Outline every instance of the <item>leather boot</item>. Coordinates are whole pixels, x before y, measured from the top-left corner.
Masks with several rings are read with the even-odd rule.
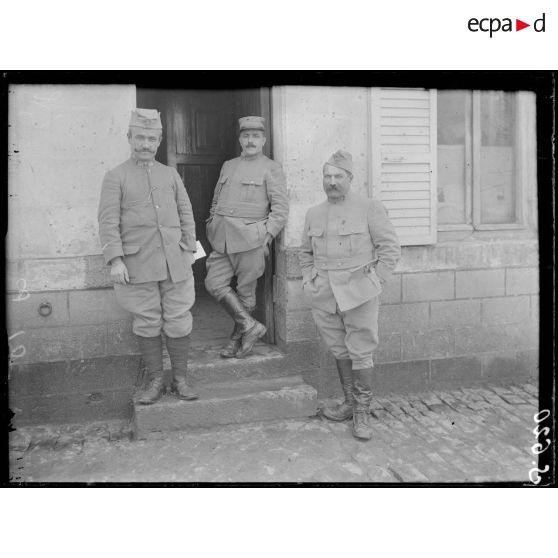
[[[172,376],[171,389],[180,399],[189,400],[194,400],[199,397],[187,383],[186,379],[187,373],[189,345],[190,340],[189,336],[185,336],[177,338],[173,338],[166,336],[166,342],[167,350],[170,358],[172,370]]]
[[[333,407],[327,407],[322,410],[322,414],[328,419],[334,421],[343,421],[353,417],[353,390],[352,367],[352,361],[349,359],[342,359],[340,360],[336,360],[337,369],[345,398],[342,403]]]
[[[370,405],[372,397],[372,388],[371,390],[373,369],[371,368],[352,370],[353,382],[354,405],[353,410],[353,435],[357,438],[365,440],[369,440],[372,436],[372,432],[370,422]]]
[[[220,354],[221,358],[232,358],[236,357],[237,353],[241,346],[241,342],[242,334],[239,329],[237,324],[235,323],[234,329],[226,346],[222,350]]]
[[[157,401],[165,391],[163,368],[162,347],[162,340],[161,335],[154,337],[147,337],[137,336],[141,354],[150,379],[149,385],[138,400],[138,403],[145,405],[151,404]]]
[[[265,334],[267,330],[265,326],[252,318],[242,303],[233,291],[229,291],[219,302],[231,316],[237,325],[242,335],[240,348],[235,357],[242,358],[248,354],[252,349],[257,340]]]

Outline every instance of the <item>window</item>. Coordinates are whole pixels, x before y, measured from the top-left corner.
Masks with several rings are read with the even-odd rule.
[[[369,177],[373,195],[382,200],[395,227],[402,245],[432,245],[438,243],[438,231],[458,231],[457,236],[483,230],[536,229],[537,180],[536,171],[536,98],[534,93],[526,91],[430,90],[415,88],[370,88],[370,109],[371,151]],[[451,232],[441,238],[457,237]]]
[[[521,140],[520,135],[521,119],[517,93],[500,91],[438,91],[437,108],[437,178],[438,230],[514,228],[522,224],[521,192]]]

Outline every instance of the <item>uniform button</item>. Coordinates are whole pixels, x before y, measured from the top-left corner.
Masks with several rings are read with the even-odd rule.
[[[155,207],[156,209],[160,209],[158,208],[161,206],[157,205]]]
[[[161,229],[164,227],[161,225],[159,225],[159,228]]]
[[[155,247],[160,248],[161,248],[161,245],[158,245]]]
[[[337,266],[340,266],[342,264],[339,262],[338,261]]]
[[[230,210],[230,214],[233,214],[234,210]]]

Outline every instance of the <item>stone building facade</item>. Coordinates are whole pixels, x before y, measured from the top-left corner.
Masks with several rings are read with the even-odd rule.
[[[401,263],[381,296],[380,347],[376,356],[379,392],[414,391],[538,376],[538,275],[536,141],[536,94],[466,91],[455,93],[421,89],[278,86],[264,91],[271,122],[271,156],[282,164],[287,177],[290,203],[289,222],[277,240],[269,272],[267,318],[273,325],[272,342],[285,357],[284,366],[299,373],[325,397],[338,392],[333,360],[319,339],[302,288],[297,255],[306,209],[324,199],[321,183],[322,164],[338,147],[352,152],[355,163],[354,190],[384,200],[403,244]],[[147,98],[131,85],[15,85],[9,89],[9,225],[7,241],[7,314],[10,351],[9,397],[16,424],[75,422],[127,416],[140,364],[128,314],[117,306],[103,262],[97,232],[97,206],[103,174],[130,155],[125,136],[130,110]]]

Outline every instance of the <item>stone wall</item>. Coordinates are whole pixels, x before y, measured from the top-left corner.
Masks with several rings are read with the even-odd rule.
[[[503,381],[520,377],[538,377],[538,267],[536,241],[500,241],[496,251],[500,254],[497,260],[486,260],[483,267],[467,267],[467,253],[476,253],[476,259],[496,250],[492,242],[456,243],[431,247],[403,247],[401,266],[387,284],[381,296],[379,325],[380,341],[375,360],[381,381],[377,390],[401,392],[470,385],[492,381]],[[278,344],[287,352],[294,351],[306,357],[309,364],[305,378],[318,389],[321,397],[338,391],[334,362],[319,339],[309,306],[301,287],[301,275],[295,248],[280,251],[276,279],[276,312]],[[448,251],[456,258],[454,269],[448,269]],[[413,260],[424,262],[419,266],[410,264]]]
[[[380,342],[376,357],[377,391],[408,391],[477,383],[538,375],[538,246],[533,229],[464,235],[460,240],[452,239],[452,233],[441,233],[436,245],[403,247],[401,262],[382,294],[379,324]],[[302,291],[297,254],[306,209],[324,199],[321,181],[321,168],[326,157],[338,148],[349,149],[356,162],[354,183],[356,192],[369,196],[369,169],[366,154],[371,139],[366,124],[369,120],[366,89],[354,88],[350,96],[344,88],[318,87],[281,87],[273,90],[274,156],[284,167],[288,178],[291,209],[288,223],[278,250],[274,292],[277,343],[287,352],[298,355],[306,362],[305,377],[324,396],[340,391],[333,360],[319,338],[307,301]],[[531,204],[536,197],[536,179],[524,194]],[[537,222],[531,208],[527,222]]]
[[[289,196],[289,219],[283,234],[283,245],[290,247],[299,245],[306,211],[308,207],[322,201],[324,197],[322,186],[322,170],[325,160],[338,149],[348,150],[354,157],[354,191],[368,196],[370,171],[368,154],[369,136],[367,113],[368,93],[366,88],[350,88],[352,94],[347,96],[347,87],[321,87],[293,86],[289,87],[274,87],[272,91],[273,145],[273,158],[281,163],[286,174]]]
[[[13,364],[10,369],[10,401],[21,421],[61,420],[77,414],[94,418],[96,414],[109,413],[118,416],[138,367],[137,358],[121,356],[97,369],[90,364],[98,357],[135,354],[136,350],[129,332],[130,316],[116,305],[101,255],[97,222],[97,207],[104,172],[128,158],[129,150],[126,135],[130,110],[135,107],[135,86],[49,85],[18,85],[9,88],[9,190],[7,250],[7,318]]]
[[[139,361],[128,314],[116,305],[98,242],[96,212],[103,174],[129,156],[126,132],[130,109],[135,106],[135,86],[21,86],[9,89],[9,227],[7,241],[7,310],[12,362],[10,369],[10,404],[19,424],[42,422],[66,422],[125,417],[129,411],[130,395],[137,378]],[[376,356],[379,392],[423,390],[432,387],[463,385],[538,375],[538,250],[534,228],[460,238],[441,234],[436,245],[404,247],[400,264],[381,297],[380,346]],[[355,191],[368,196],[370,189],[368,90],[354,87],[350,96],[345,88],[281,87],[272,91],[274,158],[282,163],[289,182],[290,218],[277,243],[274,294],[277,345],[287,353],[286,366],[294,373],[302,373],[323,398],[339,391],[334,362],[320,340],[302,290],[297,254],[306,209],[324,199],[320,177],[324,158],[340,147],[355,155]],[[529,206],[528,224],[536,223],[536,179],[525,193]]]

